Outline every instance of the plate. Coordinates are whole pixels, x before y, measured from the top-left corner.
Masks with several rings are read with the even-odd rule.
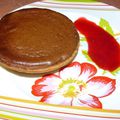
[[[85,37],[81,35],[80,47],[79,51],[76,57],[71,64],[67,66],[63,69],[51,75],[43,76],[37,75],[27,75],[20,73],[13,72],[0,67],[0,74],[1,72],[0,81],[0,117],[1,119],[5,118],[9,119],[24,120],[32,119],[37,120],[49,119],[56,120],[60,119],[71,120],[94,120],[109,119],[113,120],[116,119],[120,119],[120,103],[119,105],[120,97],[120,68],[112,72],[106,71],[100,68],[92,61],[87,53],[88,49],[87,43]],[[50,5],[36,2],[32,4],[25,6],[19,9],[26,8],[31,8],[35,7],[40,8],[46,8],[46,5],[50,9],[57,11],[65,15],[70,18],[73,22],[80,17],[84,17],[94,22],[105,29],[108,32],[114,36],[120,44],[120,30],[119,26],[120,16],[120,11],[115,9],[110,9],[112,10],[107,9],[101,10],[101,6],[92,10],[88,8],[89,9],[81,9],[73,8],[69,9],[65,7],[61,9]],[[79,95],[78,99],[74,98],[74,90],[78,90],[78,84],[79,86]],[[55,92],[54,94],[49,92],[47,91],[54,90]],[[66,94],[63,98],[64,91],[66,91]],[[115,20],[115,14],[118,17]],[[40,85],[44,85],[44,84],[48,86],[39,86]],[[41,95],[44,91],[45,93]],[[43,80],[43,82],[40,81]]]

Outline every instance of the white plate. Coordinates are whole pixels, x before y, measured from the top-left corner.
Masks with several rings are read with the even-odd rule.
[[[80,120],[87,119],[91,120],[96,119],[106,119],[108,118],[112,120],[116,119],[120,119],[120,103],[119,105],[120,97],[120,69],[116,72],[112,73],[103,70],[96,66],[92,61],[87,58],[85,58],[89,55],[85,54],[87,50],[87,42],[85,41],[81,41],[80,48],[79,52],[74,60],[75,62],[77,61],[72,67],[68,67],[68,69],[65,68],[63,69],[67,71],[60,72],[61,81],[63,85],[60,83],[62,87],[60,91],[58,89],[57,94],[58,95],[53,95],[53,98],[48,100],[50,101],[46,103],[38,102],[41,98],[41,96],[36,96],[31,93],[32,89],[32,86],[36,84],[35,83],[36,80],[42,78],[38,75],[39,76],[33,76],[21,74],[18,74],[7,70],[1,67],[0,68],[0,74],[1,72],[0,81],[0,117],[3,118],[6,116],[10,119],[10,116],[17,119],[23,118],[30,119],[46,119],[50,118],[61,119],[69,119],[73,120],[78,119]],[[74,9],[68,10],[70,9],[64,9],[54,8],[48,7],[51,9],[60,12],[70,18],[73,22],[80,17],[85,17],[90,20],[96,22],[99,26],[99,22],[102,18],[107,21],[107,25],[112,28],[114,33],[114,36],[118,42],[120,42],[119,25],[120,16],[120,12],[112,11],[112,13],[107,11],[103,11],[93,10],[94,11],[86,10]],[[83,75],[81,76],[80,77],[81,81],[81,85],[86,86],[86,87],[86,91],[80,91],[81,96],[80,99],[85,100],[87,104],[90,103],[91,105],[90,106],[82,103],[78,105],[78,103],[75,103],[71,106],[62,105],[61,102],[63,98],[59,95],[58,94],[62,92],[67,88],[69,88],[70,84],[75,84],[76,88],[77,88],[76,80],[77,81],[78,80],[78,76],[77,74],[81,71],[77,69],[79,68],[73,67],[77,64],[80,68],[82,64],[90,67],[84,67],[87,69],[87,73],[84,68],[82,71]],[[92,79],[94,76],[98,76],[107,77],[108,80],[104,79],[101,78],[101,80],[92,86],[86,82],[82,82],[82,80],[84,80],[86,76],[90,74],[91,72],[92,76],[88,79]],[[44,90],[50,89],[53,87],[52,82],[57,86],[58,79],[53,79],[53,81],[48,84],[50,88],[44,88]],[[41,7],[39,3],[38,4],[35,3],[24,7],[22,8]],[[72,78],[74,76],[75,78],[73,83],[73,81],[66,82],[68,83],[63,82],[63,80]],[[88,101],[88,93],[92,95],[92,98],[97,99],[92,101],[92,105],[90,99]],[[68,102],[68,104],[71,100],[66,98],[64,102]],[[102,86],[101,85],[104,80],[107,83]],[[115,15],[118,16],[116,20],[114,17]],[[58,73],[54,73],[55,75],[59,75],[59,71]],[[51,81],[50,75],[49,77],[48,75],[49,81]],[[87,88],[89,85],[91,87]],[[69,68],[71,69],[69,72]],[[44,7],[46,6],[41,6]],[[90,73],[88,72],[91,71]],[[72,73],[70,74],[67,73]],[[116,79],[114,80],[111,79]]]

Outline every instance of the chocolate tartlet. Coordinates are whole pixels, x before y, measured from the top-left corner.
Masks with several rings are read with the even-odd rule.
[[[0,65],[4,66],[5,67],[19,72],[28,73],[47,73],[58,69],[66,65],[73,60],[73,59],[77,53],[78,48],[79,44],[79,36],[71,20],[70,20],[65,16],[57,12],[50,10],[46,9],[32,8],[30,9],[25,9],[10,13],[4,16],[0,21]]]

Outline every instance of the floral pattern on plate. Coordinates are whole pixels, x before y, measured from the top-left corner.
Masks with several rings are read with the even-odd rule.
[[[116,82],[115,79],[112,79],[108,77],[102,76],[95,76],[95,75],[97,72],[97,70],[95,66],[89,63],[84,63],[74,62],[59,71],[58,75],[56,75],[54,74],[45,76],[35,81],[35,83],[32,87],[32,94],[36,96],[42,96],[42,97],[39,102],[43,102],[52,104],[56,104],[74,106],[82,106],[96,108],[102,108],[102,102],[100,102],[99,98],[102,98],[107,96],[111,94],[115,89]]]

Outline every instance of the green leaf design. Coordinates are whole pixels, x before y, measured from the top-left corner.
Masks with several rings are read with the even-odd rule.
[[[96,2],[96,0],[55,0],[57,1],[70,2]]]
[[[120,73],[120,67],[118,68],[112,72],[110,73],[115,76],[119,73]]]
[[[89,56],[87,50],[82,50],[82,52],[85,57],[88,61],[92,61],[92,60]]]
[[[106,74],[108,72],[105,70],[103,70],[102,75]]]
[[[101,18],[99,22],[99,26],[103,28],[104,29],[113,36],[114,36],[114,33],[111,26],[110,25],[108,21],[102,18]]]
[[[86,41],[86,39],[87,38],[83,37],[79,40],[83,42],[84,41]]]

